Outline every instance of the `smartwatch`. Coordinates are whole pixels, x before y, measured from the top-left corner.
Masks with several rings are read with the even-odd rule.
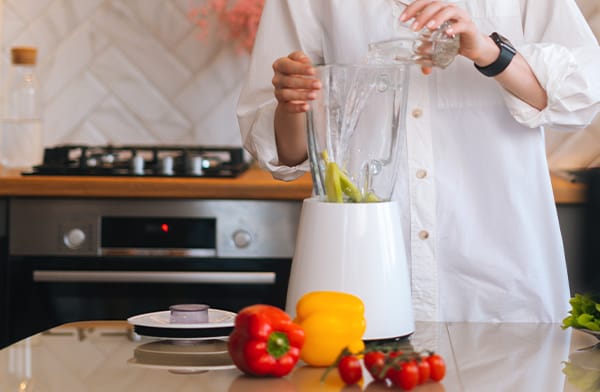
[[[495,32],[490,35],[490,36],[494,42],[500,49],[500,53],[497,59],[487,66],[481,67],[474,63],[476,69],[486,76],[493,77],[499,74],[507,68],[516,53],[516,50],[509,40],[503,36]]]

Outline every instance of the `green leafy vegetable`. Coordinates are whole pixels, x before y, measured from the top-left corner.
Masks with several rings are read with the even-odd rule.
[[[595,300],[595,298],[590,295],[584,294],[577,294],[569,300],[572,308],[569,312],[570,315],[563,320],[562,328],[565,329],[569,327],[580,329],[588,329],[594,331],[600,331],[600,303]]]

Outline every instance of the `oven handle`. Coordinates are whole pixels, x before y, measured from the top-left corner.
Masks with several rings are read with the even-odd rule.
[[[175,272],[167,271],[163,272],[149,271],[89,271],[33,270],[33,280],[36,282],[78,282],[101,283],[174,283],[178,284],[189,283],[218,284],[274,284],[276,277],[274,272]]]

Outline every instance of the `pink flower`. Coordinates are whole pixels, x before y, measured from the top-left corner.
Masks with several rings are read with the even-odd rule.
[[[230,1],[226,0],[207,0],[206,5],[196,8],[192,8],[189,12],[189,18],[200,28],[199,39],[204,40],[208,38],[210,26],[209,20],[215,19],[220,23],[218,28],[220,37],[225,40],[233,40],[237,48],[240,52],[245,52],[250,53],[252,50],[260,19],[265,0],[232,0],[233,4],[229,5]]]

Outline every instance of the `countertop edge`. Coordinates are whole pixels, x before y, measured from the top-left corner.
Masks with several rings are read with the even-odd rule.
[[[110,177],[33,176],[14,174],[0,176],[0,197],[75,197],[92,198],[97,197],[120,198],[199,198],[289,200],[302,200],[311,196],[312,184],[310,173],[305,174],[297,180],[287,182],[274,179],[269,172],[253,167],[236,178],[204,178]],[[584,203],[586,198],[586,186],[581,183],[575,183],[555,175],[550,175],[555,202],[559,205],[578,204]]]
[[[128,198],[140,197],[145,198],[196,198],[296,200],[301,200],[311,196],[312,188],[312,182],[308,173],[294,181],[286,182],[273,179],[270,173],[257,169],[252,168],[235,178],[197,178],[175,177],[171,178],[157,177],[133,177],[41,176],[13,175],[0,177],[0,196],[13,197],[78,197],[91,198],[95,197]]]
[[[555,175],[551,175],[551,182],[555,201],[557,205],[574,204],[580,204],[584,203],[586,199],[587,187],[582,183],[576,183]]]

